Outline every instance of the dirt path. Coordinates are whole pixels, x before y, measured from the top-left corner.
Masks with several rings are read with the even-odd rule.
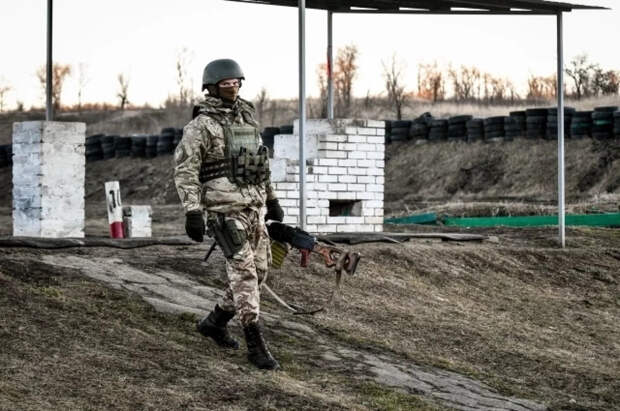
[[[414,394],[423,395],[444,406],[459,410],[484,410],[491,409],[515,411],[544,410],[546,406],[530,401],[501,395],[487,385],[459,374],[432,367],[418,365],[410,361],[386,353],[378,354],[363,351],[331,341],[306,324],[292,320],[290,316],[264,312],[262,316],[268,327],[281,334],[315,342],[318,351],[323,353],[320,367],[340,374],[362,379],[370,379],[379,384],[399,389]],[[65,253],[43,254],[38,262],[62,270],[75,270],[88,277],[105,283],[111,287],[138,294],[158,311],[175,314],[191,313],[201,316],[206,313],[205,308],[213,306],[222,293],[218,288],[199,284],[181,273],[157,269],[148,272],[125,263],[122,258],[98,257],[87,257],[75,255],[69,251]],[[15,264],[33,264],[33,257],[25,255],[10,258]]]

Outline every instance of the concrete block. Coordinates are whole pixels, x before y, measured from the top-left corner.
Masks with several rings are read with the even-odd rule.
[[[364,191],[362,192],[356,192],[356,199],[359,200],[374,200],[376,199],[374,193]]]
[[[358,192],[365,191],[366,187],[366,185],[362,184],[347,184],[346,187],[347,187],[347,191],[352,192]]]
[[[299,208],[297,207],[289,207],[285,209],[285,215],[290,216],[298,216],[299,214]]]
[[[125,238],[148,237],[152,237],[152,210],[151,206],[139,206],[135,205],[133,206],[123,206],[123,220],[125,232],[124,231]]]
[[[367,173],[368,175],[383,176],[384,174],[384,170],[381,168],[374,167],[370,167],[368,168],[367,169]]]
[[[310,233],[316,233],[317,231],[317,225],[310,224],[306,224],[305,230]]]
[[[338,182],[341,183],[357,183],[357,178],[356,176],[348,175],[339,175],[338,178]]]
[[[367,152],[357,151],[349,151],[351,152],[347,152],[347,158],[350,159],[366,159]]]
[[[364,127],[358,127],[358,132],[360,135],[375,136],[376,136],[376,128]]]
[[[334,183],[338,181],[338,176],[334,175],[328,175],[330,174],[326,175],[319,175],[319,182],[324,183]]]
[[[333,192],[342,191],[346,191],[347,189],[347,184],[329,184],[328,187],[328,191]]]
[[[84,193],[85,167],[84,145],[86,128],[84,123],[74,123],[34,121],[13,124],[13,192],[13,235],[56,238],[67,237],[84,237]]]
[[[321,136],[320,141],[323,141],[333,143],[339,143],[346,142],[348,137],[347,135],[328,134],[324,136]]]
[[[374,209],[375,211],[375,216],[379,216],[383,217],[384,215],[384,209],[382,208],[378,208]]]
[[[337,195],[337,199],[340,200],[356,200],[356,193],[354,192],[350,192],[346,191],[344,192],[338,192]]]
[[[279,203],[281,207],[298,207],[298,200],[294,199],[282,198],[284,199],[279,199]]]
[[[338,166],[341,167],[355,167],[357,164],[357,160],[351,159],[341,159],[343,160],[338,160]]]
[[[357,224],[364,224],[364,219],[366,218],[361,216],[357,217],[347,216],[345,219],[346,224],[354,225]]]
[[[287,193],[285,190],[274,190],[274,193],[277,198],[285,198]]]
[[[291,191],[287,191],[286,198],[293,199],[299,199],[300,195],[298,190],[289,190]]]
[[[342,159],[347,158],[347,153],[342,151],[332,150],[319,150],[319,154],[318,154],[320,158],[337,159]]]
[[[321,150],[338,150],[339,148],[339,144],[335,142],[319,142],[318,149]]]
[[[291,135],[274,135],[274,158],[296,160],[299,158],[299,137]],[[318,157],[318,142],[319,136],[311,134],[306,134],[305,142],[306,156],[309,159]]]
[[[376,183],[378,184],[382,184],[382,186],[385,182],[385,178],[382,176],[377,176],[376,179]]]
[[[278,190],[286,190],[284,191],[293,190],[298,190],[298,184],[294,183],[286,182],[279,182],[275,184],[275,189]]]
[[[375,232],[383,232],[383,224],[379,224],[374,226]]]
[[[326,167],[334,166],[338,166],[339,159],[318,158],[313,161],[314,165],[319,166],[328,166]]]
[[[375,167],[382,168],[386,167],[385,166],[385,161],[383,160],[376,160],[375,163]]]
[[[357,150],[362,151],[371,152],[376,151],[376,145],[374,144],[357,144]]]
[[[384,187],[381,183],[381,185],[377,184],[368,184],[364,187],[366,187],[366,191],[371,192],[382,192],[384,191]]]
[[[351,175],[357,175],[355,176],[365,175],[367,174],[367,170],[366,168],[356,167],[351,167],[349,168],[348,169],[348,174]]]
[[[336,232],[336,225],[330,224],[323,224],[317,226],[317,232],[324,233],[331,233]]]
[[[378,208],[383,209],[384,205],[383,201],[381,200],[373,200],[369,201],[366,201],[363,203],[363,207],[366,208]]]
[[[353,151],[357,150],[357,144],[353,143],[338,143],[338,150],[345,151]]]
[[[343,233],[357,232],[357,230],[356,226],[352,225],[344,224],[339,224],[338,226],[337,224],[336,232],[345,232]]]
[[[356,135],[358,134],[357,129],[357,127],[350,126],[346,126],[345,129],[344,133],[348,135]]]
[[[285,215],[284,220],[283,218],[283,223],[291,225],[298,226],[298,220],[299,222],[298,216],[293,216]]]
[[[364,223],[367,224],[383,224],[383,217],[363,217],[364,219]]]
[[[380,136],[368,136],[367,139],[367,143],[372,144],[384,144],[385,142],[385,138]]]
[[[326,222],[326,217],[324,216],[308,216],[307,219],[308,224],[325,224]]]
[[[346,175],[347,173],[347,168],[343,167],[329,167],[328,172],[329,175]]]
[[[358,176],[356,177],[357,181],[356,182],[360,184],[375,184],[376,180],[376,177],[374,176]]]
[[[371,216],[375,216],[375,209],[369,208],[364,208],[362,212],[362,216],[366,217]]]
[[[369,159],[376,160],[383,160],[385,157],[385,153],[381,151],[373,151],[375,152],[370,152],[366,153],[366,157]]]
[[[357,166],[367,168],[376,166],[375,165],[375,161],[373,160],[358,160],[357,162]]]
[[[319,216],[321,215],[321,211],[320,208],[316,207],[308,207],[310,208],[306,208],[306,215],[309,216]]]
[[[377,128],[376,132],[377,136],[385,136],[385,128]]]
[[[328,167],[317,166],[313,166],[311,169],[312,174],[319,175],[323,174],[327,174],[328,170]]]
[[[350,143],[367,143],[367,138],[366,136],[354,135],[351,135],[347,136],[347,142]]]
[[[346,224],[346,217],[342,216],[327,216],[327,224],[335,224],[339,225]]]

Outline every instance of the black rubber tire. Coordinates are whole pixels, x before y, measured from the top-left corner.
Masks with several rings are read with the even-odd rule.
[[[618,111],[619,107],[617,106],[603,106],[601,107],[595,107],[594,111],[595,113],[602,112],[612,112]]]
[[[449,125],[453,125],[458,124],[465,123],[474,118],[473,117],[472,115],[459,115],[457,116],[453,116],[448,119]]]
[[[483,127],[484,123],[484,121],[483,119],[475,118],[466,122],[466,127],[468,128],[472,128]]]
[[[613,137],[613,133],[607,132],[597,132],[593,131],[592,133],[592,137],[595,139],[600,140],[605,140],[610,139]]]
[[[501,124],[503,127],[504,121],[504,116],[493,116],[495,117],[491,117],[484,119],[484,123],[485,127],[492,125],[499,124]]]
[[[617,111],[613,112],[613,115],[615,119],[620,119],[620,111]]]
[[[519,110],[521,111],[513,111],[509,112],[509,116],[512,117],[526,117],[526,112],[523,110]]]
[[[408,120],[394,120],[396,121],[392,121],[391,126],[392,126],[392,130],[396,128],[408,128],[410,127],[412,122]]]
[[[282,125],[284,126],[280,126],[280,134],[293,134],[294,130],[294,126],[292,125]]]
[[[505,133],[503,132],[505,131],[494,131],[490,132],[485,132],[485,135],[486,139],[494,138],[499,137],[503,137]]]
[[[548,112],[548,108],[531,108],[525,110],[526,114],[526,117],[539,117],[541,116],[545,118]]]
[[[432,130],[433,129],[438,128],[447,130],[448,126],[448,120],[442,119],[433,119],[430,125]]]
[[[582,119],[584,118],[591,119],[593,111],[575,111],[577,112],[573,113],[573,117],[574,119],[577,118]]]

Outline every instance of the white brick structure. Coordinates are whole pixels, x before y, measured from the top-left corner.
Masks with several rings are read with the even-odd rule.
[[[122,210],[123,212],[124,238],[148,237],[152,237],[152,210],[151,206],[139,206],[136,205],[132,206],[123,206]]]
[[[306,229],[311,232],[383,232],[384,168],[384,122],[369,120],[311,120],[306,123],[306,150],[307,154],[306,175]],[[298,120],[294,126],[294,135],[276,135],[274,139],[274,157],[272,161],[272,181],[281,205],[285,212],[285,223],[299,225],[299,151]]]
[[[56,238],[65,237],[84,237],[84,204],[85,158],[84,147],[86,127],[84,123],[31,121],[13,124],[13,236],[51,237]]]

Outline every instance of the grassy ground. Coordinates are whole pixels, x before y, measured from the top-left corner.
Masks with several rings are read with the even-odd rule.
[[[194,332],[194,315],[159,314],[139,298],[84,278],[73,271],[46,264],[45,255],[76,255],[94,260],[114,257],[140,269],[170,271],[210,286],[223,287],[221,258],[218,254],[208,267],[198,264],[205,247],[152,247],[130,250],[94,248],[51,251],[0,248],[0,345],[0,409],[26,408],[31,409],[179,409],[436,409],[432,399],[374,381],[355,361],[327,362],[325,355],[329,346],[345,346],[356,352],[400,358],[400,362],[449,369],[485,382],[504,395],[530,399],[556,410],[611,410],[620,402],[620,320],[620,237],[616,229],[568,229],[568,249],[557,249],[554,229],[486,229],[478,232],[498,237],[498,242],[473,243],[446,243],[420,240],[404,244],[366,244],[353,247],[364,255],[355,278],[346,278],[341,297],[331,311],[310,318],[290,317],[315,331],[322,342],[268,327],[267,338],[285,371],[274,374],[252,370],[242,352],[223,352]],[[311,306],[326,298],[333,280],[317,261],[307,269],[298,268],[297,256],[290,256],[282,270],[272,272],[270,286],[290,301]],[[272,300],[265,297],[263,310],[282,313]],[[238,337],[241,331],[235,324],[233,331]]]

